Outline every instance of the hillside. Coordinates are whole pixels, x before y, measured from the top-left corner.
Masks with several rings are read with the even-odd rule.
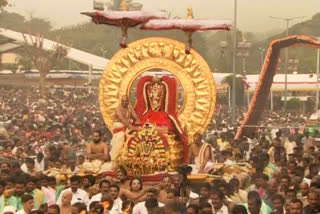
[[[36,18],[28,20],[18,14],[5,12],[0,12],[0,27],[8,28],[14,30],[22,32],[39,32],[43,34],[47,37],[61,42],[91,53],[109,58],[119,49],[120,32],[118,28],[104,25],[97,25],[90,22],[64,28],[56,30],[52,30],[50,22]],[[218,32],[211,32],[195,33],[193,39],[195,48],[207,61],[210,66],[212,71],[217,72],[232,72],[232,32],[226,32],[220,31]],[[262,48],[267,48],[270,42],[274,39],[285,36],[285,31],[281,33],[262,40],[260,34],[245,32],[245,38],[253,44],[250,50],[250,55],[246,61],[246,69],[247,73],[259,73],[261,68],[261,56],[266,53],[261,51]],[[300,60],[299,69],[299,73],[315,72],[316,68],[316,51],[308,47],[295,47],[289,49],[289,53],[290,57],[295,57]],[[129,42],[139,39],[151,36],[161,36],[173,38],[185,42],[186,38],[183,32],[179,31],[142,31],[137,28],[129,29]],[[303,34],[307,35],[320,36],[320,13],[315,15],[311,19],[293,26],[289,30],[290,34]],[[242,74],[242,60],[237,58],[237,72]],[[223,50],[220,48],[220,41],[227,41],[228,46]],[[242,33],[238,30],[237,35],[238,41],[240,40]],[[69,69],[70,63],[65,62],[64,65]],[[279,71],[283,72],[284,68]]]

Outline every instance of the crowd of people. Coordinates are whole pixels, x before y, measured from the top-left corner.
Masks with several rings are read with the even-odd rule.
[[[312,136],[302,128],[308,117],[302,115],[289,114],[284,116],[267,110],[261,123],[262,127],[254,135],[234,140],[236,127],[231,126],[229,110],[223,106],[217,106],[216,113],[205,139],[202,135],[195,136],[194,143],[189,149],[189,164],[195,163],[197,156],[201,160],[200,171],[213,174],[215,179],[209,182],[194,183],[187,176],[191,170],[187,165],[182,165],[176,173],[164,173],[158,182],[147,182],[138,177],[133,177],[120,167],[114,176],[103,174],[83,174],[83,166],[87,159],[86,147],[91,141],[105,143],[107,150],[112,136],[104,124],[99,108],[98,99],[95,93],[89,95],[88,90],[52,88],[47,92],[45,100],[41,98],[37,88],[0,88],[0,213],[7,214],[23,213],[30,214],[69,214],[88,213],[92,214],[111,213],[156,214],[160,213],[177,214],[224,214],[228,213],[241,214],[267,214],[271,213],[284,214],[307,214],[320,213],[320,140],[319,131],[315,131]],[[232,167],[241,163],[250,163],[250,173],[242,173],[228,177],[216,170],[217,163]],[[243,119],[244,110],[238,110],[239,122]],[[208,162],[213,164],[205,170]]]

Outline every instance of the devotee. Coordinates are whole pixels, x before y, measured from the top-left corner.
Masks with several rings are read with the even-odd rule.
[[[70,214],[72,210],[72,207],[71,202],[73,197],[73,193],[70,191],[63,191],[65,192],[61,193],[62,197],[61,200],[61,204],[59,205],[60,211],[61,214]]]
[[[191,206],[204,206],[199,211],[206,213],[213,203],[214,197],[210,196],[211,190],[218,189],[223,192],[223,206],[228,207],[230,213],[242,214],[247,212],[238,207],[237,203],[249,203],[248,211],[253,213],[257,211],[257,201],[261,200],[260,213],[267,214],[271,212],[270,206],[275,213],[282,213],[284,208],[288,214],[292,207],[294,213],[301,213],[302,209],[307,212],[318,212],[318,196],[313,192],[320,191],[319,160],[318,146],[314,142],[305,150],[299,139],[301,134],[295,132],[293,140],[285,129],[275,127],[283,123],[278,115],[282,115],[292,122],[284,125],[296,127],[295,123],[300,125],[308,120],[275,111],[265,110],[265,118],[261,120],[261,125],[268,128],[257,127],[257,132],[249,138],[242,137],[236,141],[232,140],[235,134],[236,129],[231,129],[229,110],[218,104],[216,113],[208,131],[215,134],[218,142],[211,145],[212,155],[222,163],[212,170],[213,175],[200,175],[215,180],[211,183],[206,183],[203,179],[199,189],[192,185],[195,178],[199,180],[199,175],[167,174],[151,185],[156,188],[159,184],[159,201],[165,203],[167,213],[179,213],[183,208],[189,213],[197,212]],[[57,214],[56,209],[50,209],[52,204],[59,203],[62,197],[60,193],[66,190],[72,191],[75,182],[68,184],[69,176],[76,175],[86,176],[86,171],[82,165],[86,158],[90,163],[90,159],[86,153],[86,144],[96,145],[90,138],[100,139],[98,144],[110,140],[111,136],[99,112],[98,98],[95,94],[88,95],[86,90],[78,89],[49,89],[47,104],[39,104],[36,89],[29,89],[31,94],[28,99],[35,105],[26,104],[26,97],[19,88],[5,89],[0,85],[0,103],[6,100],[7,111],[0,110],[0,124],[4,121],[2,128],[7,134],[7,140],[0,142],[0,146],[4,148],[0,153],[0,209],[4,210],[5,206],[10,205],[16,210],[22,210],[21,197],[27,193],[33,194],[36,189],[43,191],[47,199],[49,214]],[[156,210],[163,212],[156,206],[155,200],[146,200],[148,187],[142,187],[142,179],[127,180],[128,175],[124,168],[120,168],[115,172],[105,172],[97,175],[93,174],[86,178],[93,176],[98,182],[108,179],[110,183],[104,183],[97,195],[109,195],[114,204],[109,212],[117,213],[121,206],[123,211],[130,213],[135,205],[125,199],[131,199],[137,204],[148,201],[147,211],[152,212]],[[72,193],[71,204],[80,201],[88,204],[77,197],[81,183],[79,178],[76,190]],[[250,184],[252,189],[257,191],[250,201],[242,195]],[[39,212],[47,210],[43,200],[37,200],[34,196],[34,204],[40,204],[39,209],[32,212]],[[72,212],[77,213],[85,210],[82,203],[75,205]],[[93,194],[92,182],[85,182],[85,189]],[[40,174],[41,170],[37,172],[38,163],[44,165],[46,176]],[[36,175],[38,179],[31,182],[26,173]],[[272,137],[272,129],[284,134]],[[239,115],[245,113],[246,109],[236,108]],[[92,202],[97,208],[95,213],[99,213],[100,205]],[[101,134],[93,134],[91,130],[101,130]],[[179,195],[173,193],[167,193],[172,187]],[[101,150],[102,161],[105,162],[104,150]],[[283,208],[280,195],[285,198],[285,204]],[[276,145],[270,145],[268,139],[273,139]],[[33,166],[32,161],[38,156],[37,164]],[[300,205],[296,198],[304,202],[300,210]],[[40,116],[46,119],[41,122],[36,118]],[[41,161],[41,151],[43,147],[44,157]],[[193,155],[192,160],[199,156],[200,145],[197,156]],[[290,148],[295,142],[298,147]],[[173,205],[171,200],[180,202]],[[284,140],[283,136],[289,136],[288,140]],[[309,139],[317,138],[310,135]],[[270,157],[265,151],[270,151]],[[109,180],[109,175],[115,176]],[[20,169],[23,164],[24,171]],[[238,123],[244,118],[239,118]],[[300,133],[305,132],[301,128]],[[99,196],[98,201],[103,199]],[[75,163],[77,157],[79,162]]]
[[[136,177],[137,178],[133,178],[130,182],[130,186],[129,189],[120,189],[120,198],[124,198],[127,199],[135,201],[133,202],[138,202],[142,201],[144,196],[146,193],[148,189],[149,188],[143,187],[142,181],[140,178]]]
[[[230,197],[231,200],[236,203],[246,203],[247,201],[247,192],[241,189],[240,188],[240,183],[238,179],[236,178],[232,178],[229,182],[229,187],[231,192]],[[200,191],[201,193],[201,190]]]
[[[7,206],[14,207],[12,208],[16,209],[16,201],[14,197],[12,196],[10,196],[6,195],[6,196],[3,194],[5,190],[6,186],[6,182],[2,180],[0,180],[0,213],[2,213],[2,210]]]
[[[315,191],[313,191],[308,193],[308,204],[305,208],[304,206],[303,213],[306,214],[310,214],[319,213],[320,211],[320,200],[319,193]]]
[[[47,214],[60,214],[61,212],[60,211],[60,207],[59,206],[54,204],[54,205],[49,206],[48,209],[48,210]]]
[[[300,194],[299,198],[302,202],[303,203],[303,207],[307,206],[308,204],[308,199],[309,187],[308,183],[304,182],[300,183],[299,186]]]
[[[218,189],[214,189],[210,191],[210,201],[212,205],[213,209],[212,210],[213,213],[227,214],[228,212],[228,208],[224,205],[223,201],[224,197],[223,193],[219,190]]]
[[[208,144],[203,142],[201,136],[198,132],[194,137],[194,143],[190,146],[188,154],[188,163],[191,164],[191,165],[193,169],[193,173],[207,173],[214,168],[214,161],[215,163],[214,157],[212,153],[212,150],[211,145]]]
[[[198,214],[199,210],[198,206],[192,204],[188,206],[186,212],[188,214]]]
[[[114,180],[115,183],[122,189],[128,189],[130,185],[130,181],[128,180],[127,179],[127,171],[122,167],[120,167],[117,172],[117,179]]]
[[[22,209],[17,212],[17,214],[30,214],[32,209],[33,209],[34,205],[34,201],[32,196],[28,194],[26,194],[21,197],[22,205]]]
[[[3,211],[0,213],[5,214],[16,214],[16,211],[14,207],[10,206],[5,206],[7,207],[4,207]]]
[[[15,183],[14,189],[14,193],[13,196],[16,202],[15,205],[16,209],[18,210],[22,209],[22,197],[25,193],[26,189],[26,182],[24,177],[18,177],[20,178],[16,178]],[[33,202],[32,203],[33,205]]]
[[[156,195],[157,192],[156,189],[152,188],[150,188],[146,193],[145,201],[137,203],[134,207],[133,210],[133,214],[148,214],[148,199],[149,201],[149,203],[154,202],[155,204],[154,206],[160,207],[165,206],[161,203],[157,202]],[[150,210],[153,207],[149,207]],[[149,200],[150,199],[155,199],[153,200]]]
[[[167,192],[171,187],[172,183],[171,179],[169,175],[165,175],[163,176],[162,176],[160,185],[159,185],[160,187],[160,191],[158,197],[158,201],[165,204],[167,200]]]
[[[86,213],[86,206],[85,204],[80,202],[76,202],[76,203],[72,205],[72,209],[71,214],[79,214]]]
[[[105,195],[109,193],[110,191],[110,185],[111,185],[109,181],[110,180],[104,179],[99,182],[99,186],[100,192],[97,194],[91,197],[90,201],[89,201],[88,205],[89,207],[91,203],[95,201],[99,201],[100,202],[103,195]]]
[[[298,199],[292,199],[290,203],[290,214],[302,214],[303,212],[302,202]]]
[[[275,213],[280,214],[284,214],[285,212],[284,205],[285,201],[284,198],[279,194],[277,194],[272,197],[272,212]]]
[[[29,158],[28,157],[25,161],[25,163],[21,166],[21,170],[25,173],[26,173],[32,176],[37,176],[39,171],[41,171],[35,167],[35,161],[33,159]]]
[[[110,194],[113,201],[113,205],[111,210],[110,211],[110,212],[117,213],[121,212],[122,208],[122,201],[119,197],[119,195],[120,189],[118,185],[114,184],[110,186]]]
[[[262,203],[262,201],[257,192],[256,191],[252,191],[248,193],[248,213],[253,214],[259,214],[260,212],[261,207]]]
[[[237,205],[233,208],[232,213],[233,214],[247,214],[248,213],[246,209],[243,205]]]
[[[110,170],[112,166],[111,165],[110,159],[109,154],[109,150],[107,144],[104,142],[102,142],[101,133],[99,130],[95,130],[92,137],[92,142],[90,142],[87,146],[86,152],[87,156],[87,161],[83,163],[83,167],[88,171],[90,172],[97,173]]]
[[[63,193],[67,191],[71,191],[72,193],[72,198],[71,203],[72,205],[78,202],[79,202],[83,203],[87,205],[89,202],[88,193],[81,189],[79,189],[81,180],[79,176],[75,175],[70,178],[70,187],[66,189],[61,192],[57,202],[58,205],[61,205],[62,201],[61,202]]]
[[[39,180],[35,177],[29,176],[31,177],[27,178],[26,185],[26,193],[32,195],[34,199],[34,209],[39,209],[42,204],[46,204],[47,202],[47,200],[44,193],[40,189],[36,188],[36,185],[38,181]]]
[[[125,95],[121,97],[121,103],[118,107],[115,112],[113,130],[113,137],[111,143],[112,147],[111,152],[111,159],[114,160],[116,159],[119,153],[122,148],[124,140],[124,134],[126,129],[134,129],[134,125],[138,125],[140,124],[140,120],[138,116],[130,105],[128,96]]]

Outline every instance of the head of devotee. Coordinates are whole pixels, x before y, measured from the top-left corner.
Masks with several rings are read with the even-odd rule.
[[[73,175],[70,179],[70,186],[73,193],[76,193],[78,189],[80,186],[81,182],[81,178],[79,176],[75,175]]]
[[[120,167],[117,172],[117,177],[120,181],[122,183],[126,181],[127,179],[127,171],[122,167]]]
[[[127,95],[123,95],[121,98],[121,106],[125,108],[127,108],[129,104],[129,99]]]
[[[100,143],[101,141],[101,139],[102,135],[100,130],[95,130],[97,131],[94,131],[92,138],[93,142],[96,144]]]
[[[291,200],[290,203],[290,208],[289,210],[290,214],[302,214],[303,212],[303,205],[301,201],[299,199],[295,198]]]
[[[66,191],[62,193],[62,197],[61,202],[62,206],[71,206],[71,202],[72,198],[73,195],[71,191]]]
[[[261,204],[262,206],[262,201],[259,195],[256,191],[250,191],[248,194],[248,209],[251,214],[259,214],[260,212]]]
[[[137,177],[133,178],[130,182],[130,190],[134,192],[136,192],[142,190],[143,186],[142,185],[142,179]]]

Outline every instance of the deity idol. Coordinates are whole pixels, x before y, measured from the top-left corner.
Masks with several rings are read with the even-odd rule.
[[[156,76],[145,76],[140,79],[137,86],[137,100],[136,111],[140,119],[142,126],[148,122],[157,126],[158,133],[175,135],[185,146],[187,141],[183,130],[177,118],[177,81],[174,77],[164,76],[160,78]]]

